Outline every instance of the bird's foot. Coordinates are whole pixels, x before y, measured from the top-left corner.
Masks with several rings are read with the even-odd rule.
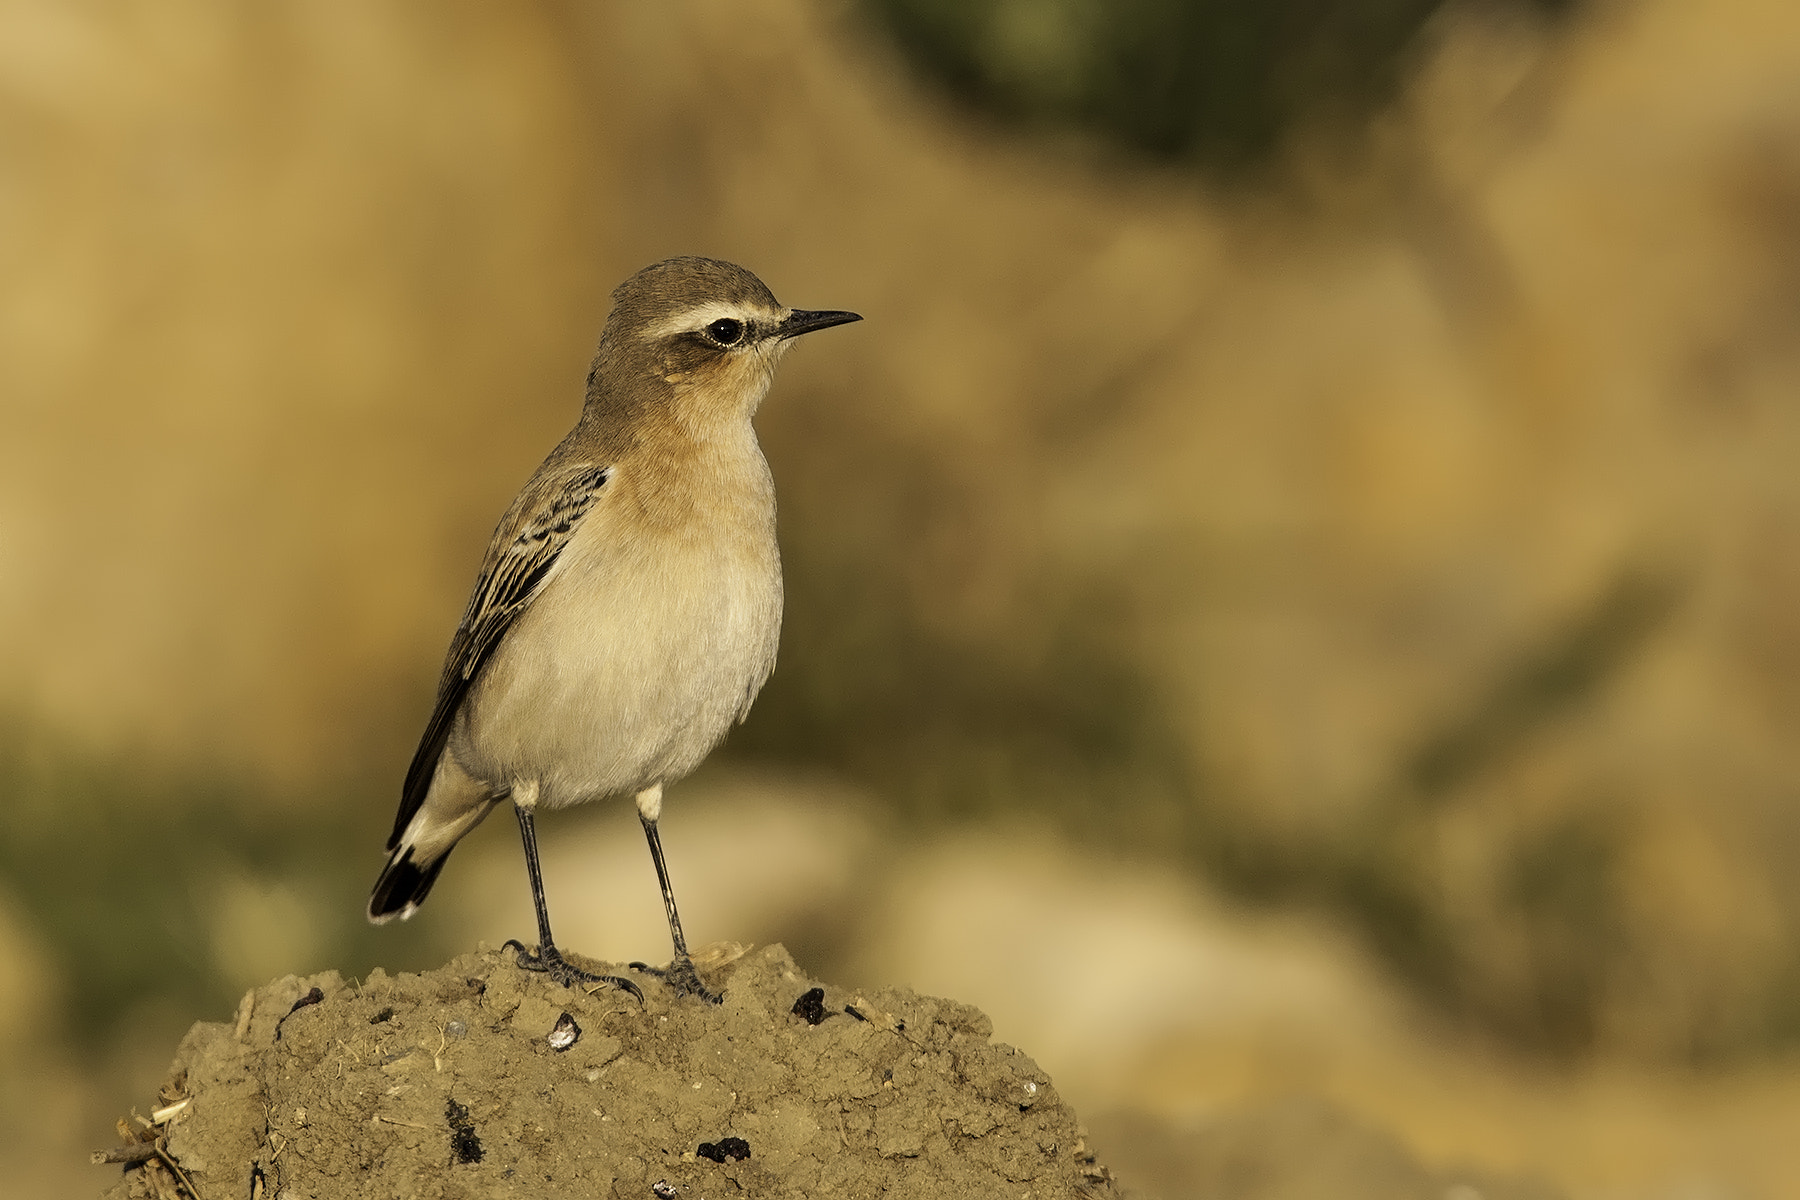
[[[537,951],[530,951],[518,939],[510,939],[503,944],[502,949],[513,948],[516,953],[516,965],[522,970],[546,974],[553,980],[566,988],[579,983],[604,983],[631,994],[642,1004],[644,998],[641,989],[632,981],[622,977],[589,972],[571,964],[553,944],[546,944]]]
[[[628,964],[632,969],[656,976],[664,981],[677,996],[694,995],[710,1004],[722,1004],[723,995],[707,989],[701,981],[691,959],[683,955],[663,968],[652,967],[644,963],[634,962]]]

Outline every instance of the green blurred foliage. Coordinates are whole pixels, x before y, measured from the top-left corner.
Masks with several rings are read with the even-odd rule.
[[[97,1060],[146,1035],[169,1037],[197,1017],[221,1019],[259,978],[247,978],[230,957],[218,922],[229,910],[228,880],[246,878],[293,895],[309,960],[287,967],[296,975],[333,967],[358,976],[378,964],[420,969],[439,962],[448,949],[417,923],[378,930],[361,917],[388,803],[351,781],[343,790],[369,802],[345,804],[341,794],[322,803],[278,802],[266,783],[144,764],[127,755],[86,752],[31,718],[0,720],[0,791],[7,801],[8,835],[0,841],[0,884],[31,922],[35,939],[56,960],[62,992],[50,1009],[68,1046]],[[132,1025],[145,1012],[155,1013],[153,1032]]]
[[[1028,126],[1077,128],[1148,156],[1230,170],[1262,163],[1298,129],[1327,122],[1347,131],[1393,97],[1406,75],[1417,40],[1445,0],[864,0],[916,68],[970,106]],[[1545,15],[1559,16],[1573,10],[1576,0],[1500,0]]]

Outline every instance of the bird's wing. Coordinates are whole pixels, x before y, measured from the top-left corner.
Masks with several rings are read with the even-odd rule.
[[[519,616],[541,591],[578,524],[598,499],[611,473],[608,467],[581,462],[546,471],[529,483],[503,518],[489,546],[468,607],[452,639],[433,712],[407,774],[388,850],[394,849],[409,822],[425,800],[457,712],[486,662]]]

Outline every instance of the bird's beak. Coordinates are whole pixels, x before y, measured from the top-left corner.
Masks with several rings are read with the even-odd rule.
[[[775,327],[776,338],[787,339],[818,330],[861,320],[860,313],[836,310],[803,310],[795,309]]]

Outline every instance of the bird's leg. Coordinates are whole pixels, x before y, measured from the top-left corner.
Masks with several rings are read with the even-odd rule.
[[[538,951],[530,952],[518,939],[509,939],[502,948],[515,948],[517,965],[524,970],[544,973],[567,988],[578,982],[603,982],[632,994],[642,1001],[642,993],[635,983],[625,978],[588,972],[568,962],[554,944],[550,928],[538,854],[531,803],[519,803],[515,801],[515,809],[521,834],[540,938]],[[529,800],[536,802],[534,793]]]
[[[661,977],[678,995],[691,994],[716,1005],[722,1002],[722,995],[708,990],[699,979],[686,945],[660,841],[657,824],[661,808],[661,785],[657,784],[636,795],[636,801],[661,889],[672,938],[674,957],[667,968],[653,968],[641,963],[631,963],[632,967]]]

